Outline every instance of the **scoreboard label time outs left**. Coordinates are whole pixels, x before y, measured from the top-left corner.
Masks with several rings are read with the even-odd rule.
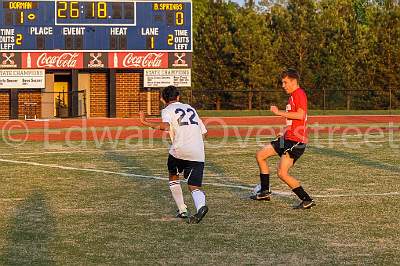
[[[7,1],[1,1],[0,8],[0,68],[28,68],[40,67],[40,62],[32,62],[36,59],[40,59],[50,68],[88,68],[92,67],[105,68],[130,67],[124,63],[129,57],[157,61],[154,57],[161,59],[160,68],[191,67],[192,39],[192,4],[190,0],[161,2],[152,1],[116,0],[47,0],[25,1]],[[136,67],[149,65],[157,69],[157,65],[149,62],[130,64]],[[77,65],[72,64],[77,60]]]

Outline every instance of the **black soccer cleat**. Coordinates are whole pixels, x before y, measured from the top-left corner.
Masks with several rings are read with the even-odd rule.
[[[185,219],[189,218],[189,213],[187,212],[182,212],[180,213],[178,209],[177,212],[177,213],[175,217],[178,218]]]
[[[189,217],[190,218],[186,221],[190,224],[199,223],[204,217],[207,213],[208,211],[208,207],[206,206],[202,206],[197,213]]]
[[[304,201],[300,202],[300,204],[294,206],[293,209],[310,209],[315,206],[316,206],[315,202],[312,200],[310,201]]]
[[[256,195],[252,195],[251,194],[250,199],[254,200],[263,201],[270,201],[270,198],[272,193],[270,191],[266,190],[261,190],[261,191],[255,194]]]

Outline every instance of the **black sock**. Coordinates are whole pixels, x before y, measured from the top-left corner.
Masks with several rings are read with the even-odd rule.
[[[269,174],[264,174],[260,173],[260,180],[261,186],[261,190],[265,190],[269,191]]]
[[[304,190],[301,186],[299,187],[298,187],[292,190],[301,200],[306,201],[310,201],[312,200],[308,194],[307,194]]]

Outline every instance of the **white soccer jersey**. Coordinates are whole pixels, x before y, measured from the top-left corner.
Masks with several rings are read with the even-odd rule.
[[[170,127],[169,132],[172,142],[169,153],[176,158],[186,160],[204,162],[205,160],[203,136],[207,131],[202,121],[194,108],[189,105],[178,102],[175,102],[170,104],[162,110],[161,114],[163,122],[169,123]]]

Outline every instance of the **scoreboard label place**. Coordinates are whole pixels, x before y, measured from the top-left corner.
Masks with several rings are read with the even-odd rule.
[[[30,35],[53,35],[53,27],[30,27]]]

